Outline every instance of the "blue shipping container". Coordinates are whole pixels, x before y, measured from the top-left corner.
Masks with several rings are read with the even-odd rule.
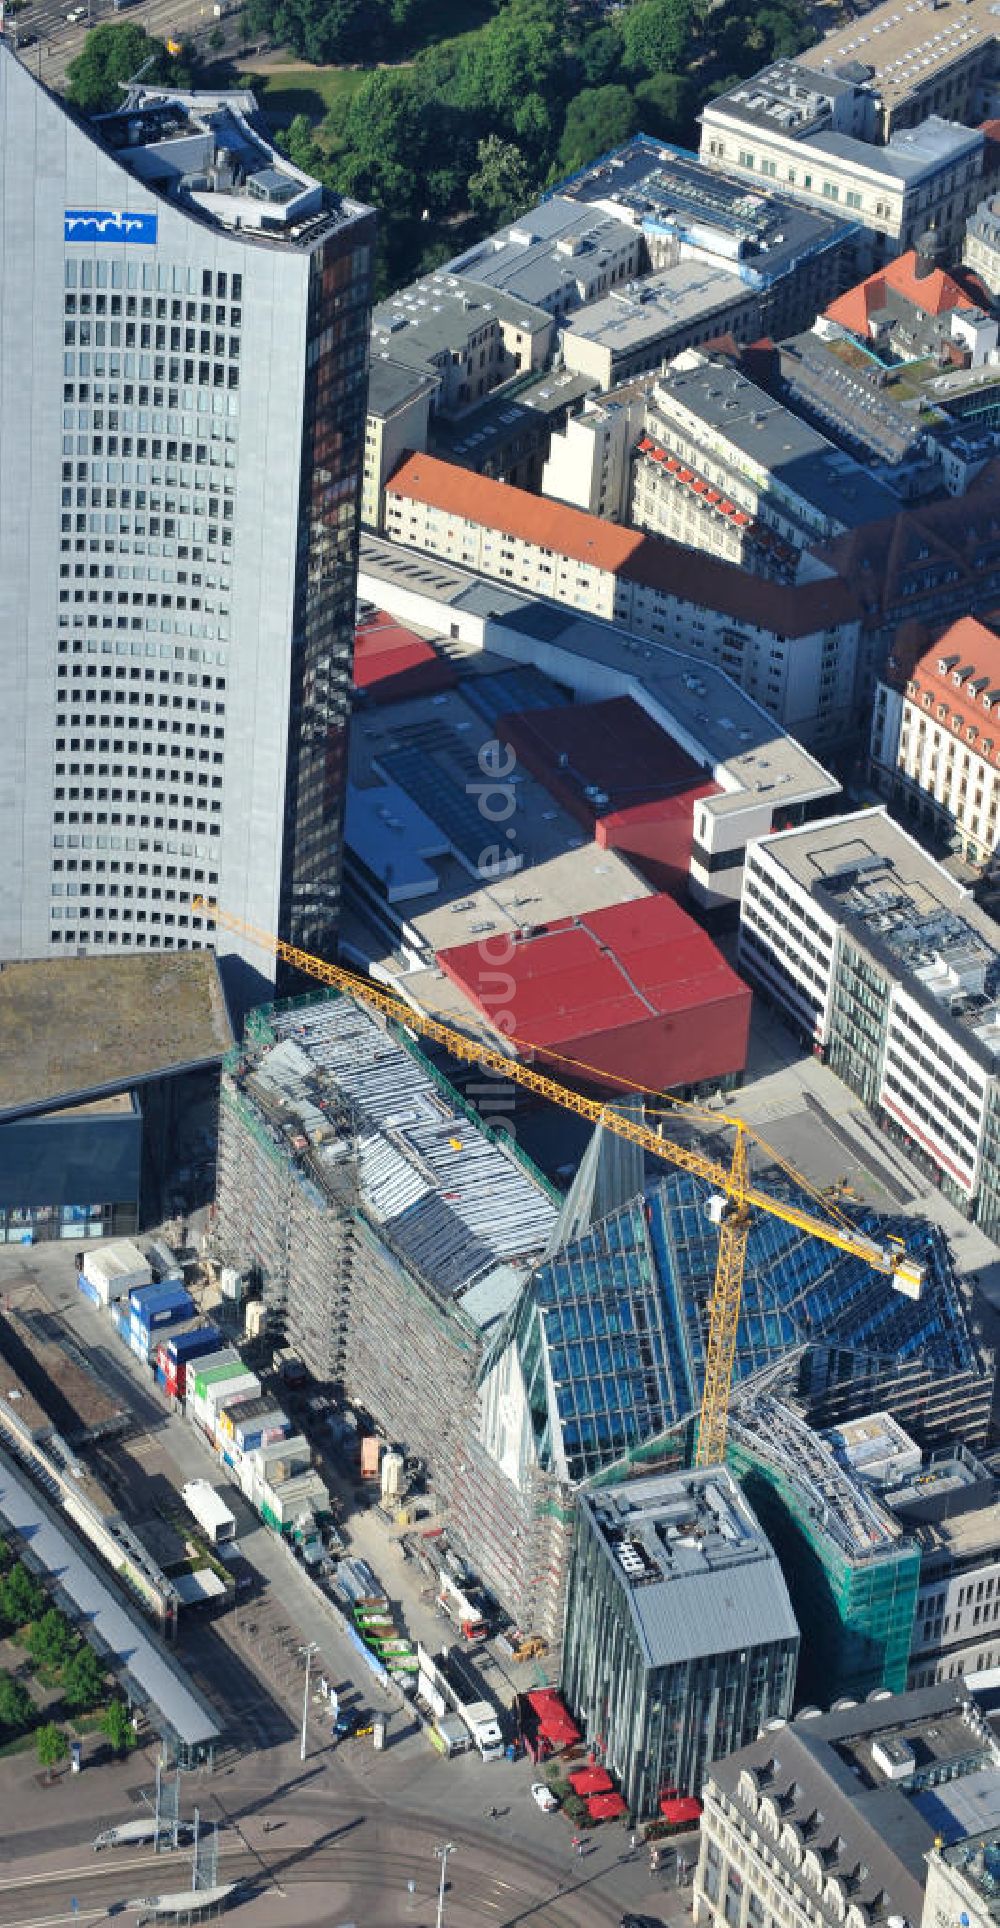
[[[101,1303],[100,1295],[96,1286],[82,1273],[77,1273],[77,1285],[80,1292],[92,1303],[98,1307]]]
[[[201,1327],[179,1335],[167,1342],[170,1357],[178,1364],[194,1360],[220,1348],[223,1339],[217,1328],[209,1323]]]
[[[183,1287],[174,1284],[144,1289],[140,1295],[130,1294],[130,1302],[133,1319],[150,1328],[157,1323],[163,1322],[166,1314],[172,1316],[174,1322],[191,1315],[195,1310],[193,1300]]]
[[[129,1305],[131,1309],[138,1310],[146,1301],[160,1293],[163,1288],[158,1285],[151,1284],[140,1288],[132,1288],[129,1293]]]

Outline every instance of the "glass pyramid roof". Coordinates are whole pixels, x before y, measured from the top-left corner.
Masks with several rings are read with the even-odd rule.
[[[551,1254],[537,1269],[520,1307],[516,1335],[540,1457],[565,1478],[585,1478],[650,1439],[689,1420],[700,1409],[707,1314],[717,1255],[717,1232],[706,1216],[706,1189],[685,1173],[667,1175],[646,1196],[616,1210]],[[893,1371],[896,1364],[916,1360],[937,1374],[975,1369],[979,1365],[943,1234],[929,1222],[858,1214],[859,1228],[882,1240],[895,1231],[928,1268],[921,1299],[908,1299],[862,1262],[763,1213],[756,1213],[749,1239],[734,1375],[737,1380],[776,1362],[800,1345],[853,1356],[859,1368]]]

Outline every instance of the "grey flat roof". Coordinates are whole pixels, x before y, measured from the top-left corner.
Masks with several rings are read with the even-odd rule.
[[[395,361],[388,350],[381,350],[375,345],[371,356],[368,385],[367,414],[377,416],[387,416],[424,393],[432,394],[437,384],[432,376],[419,368]]]
[[[981,130],[967,128],[934,115],[915,128],[896,130],[884,147],[876,146],[835,131],[823,132],[810,141],[810,147],[881,175],[888,175],[906,183],[921,179],[925,173],[983,145],[984,137]]]
[[[831,117],[831,102],[839,95],[856,92],[856,85],[831,73],[820,72],[789,58],[782,58],[705,104],[710,115],[716,108],[750,126],[792,139],[812,141],[818,131]]]
[[[777,1559],[739,1487],[724,1467],[638,1479],[584,1493],[579,1502],[628,1603],[629,1611],[651,1667],[666,1667],[704,1656],[797,1639],[799,1631]]]
[[[4,964],[0,970],[0,1116],[46,1110],[77,1098],[116,1090],[192,1066],[217,1062],[232,1046],[233,1038],[214,954],[208,950],[112,957],[62,958]]]
[[[487,633],[487,646],[515,662],[534,663],[541,643],[556,651],[542,666],[553,679],[578,688],[580,662],[615,672],[615,686],[602,685],[601,694],[630,695],[724,785],[723,793],[700,804],[714,814],[727,814],[759,796],[786,805],[838,796],[840,787],[835,778],[725,673],[677,649],[646,639],[639,640],[608,622],[576,615],[558,605],[505,588],[441,560],[362,534],[360,566],[364,574],[441,601],[443,634],[448,629],[447,609],[471,612],[497,625]]]
[[[788,874],[809,890],[826,913],[879,961],[890,977],[902,982],[928,1012],[968,1048],[986,1073],[994,1076],[1000,1068],[1000,929],[965,890],[880,807],[833,817],[764,839],[762,847]]]
[[[703,359],[698,367],[666,369],[658,380],[652,403],[670,420],[670,409],[660,399],[675,400],[747,458],[766,467],[779,488],[786,488],[826,516],[836,518],[846,529],[893,516],[900,507],[898,496],[868,475],[862,466],[781,402],[777,401],[729,364]]]
[[[443,269],[398,291],[373,309],[371,327],[373,361],[384,347],[397,362],[421,366],[435,357],[463,349],[470,335],[494,320],[521,327],[528,334],[551,328],[551,317],[519,295],[509,295],[501,289],[482,286],[472,279]]]
[[[5,1454],[0,1451],[0,1514],[12,1530],[23,1537],[32,1556],[69,1599],[79,1620],[87,1623],[148,1704],[157,1709],[167,1725],[187,1747],[214,1743],[222,1731],[181,1670],[140,1620],[122,1601],[86,1555],[72,1530],[62,1522]]]
[[[576,258],[591,262],[609,245],[620,251],[635,240],[635,230],[631,223],[557,194],[524,213],[517,221],[450,262],[451,271],[523,300],[545,302],[561,290],[573,288],[578,280],[573,266]],[[577,253],[561,252],[558,244],[573,245]]]
[[[619,355],[665,336],[699,319],[748,302],[751,294],[737,275],[701,262],[687,261],[659,271],[580,308],[564,323],[564,334],[600,343]]]
[[[824,210],[811,208],[771,190],[767,183],[727,176],[689,152],[639,135],[557,190],[569,198],[606,209],[636,222],[646,233],[675,233],[703,252],[718,252],[720,264],[729,259],[749,285],[770,285],[810,255],[844,239],[850,231],[846,223]]]

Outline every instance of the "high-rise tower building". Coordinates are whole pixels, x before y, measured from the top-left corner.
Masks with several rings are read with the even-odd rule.
[[[190,908],[201,891],[248,921],[322,951],[334,942],[337,915],[374,215],[334,196],[272,149],[258,127],[252,94],[173,94],[133,85],[117,112],[84,127],[0,45],[0,669],[6,730],[0,777],[0,958],[215,944],[215,929]],[[272,979],[268,953],[227,935],[219,950]]]

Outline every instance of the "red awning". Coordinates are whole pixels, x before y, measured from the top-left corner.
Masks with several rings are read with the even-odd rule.
[[[693,488],[694,492],[701,494],[705,493],[708,487],[707,483],[701,479],[695,479],[693,483]]]
[[[569,1778],[571,1786],[577,1794],[586,1796],[613,1791],[613,1782],[606,1770],[600,1767],[592,1766],[570,1774]]]
[[[643,436],[638,443],[638,448],[640,452],[647,453],[654,449],[655,445],[648,436]]]
[[[693,479],[691,470],[681,467],[679,471],[680,481],[690,483]]]
[[[666,465],[669,471],[674,472],[679,471],[681,465],[676,457],[668,456]]]
[[[684,1797],[665,1795],[660,1799],[660,1810],[662,1815],[673,1824],[694,1824],[699,1820],[702,1812],[702,1803],[695,1797]]]
[[[729,516],[734,516],[736,513],[735,505],[730,501],[726,500],[720,504],[720,513]]]
[[[741,526],[745,526],[749,524],[750,520],[749,514],[740,510],[735,510],[733,520]]]
[[[594,1820],[604,1820],[619,1817],[627,1812],[627,1803],[619,1792],[604,1792],[591,1796],[587,1803],[589,1813]]]
[[[717,504],[721,503],[722,498],[720,492],[713,489],[708,489],[707,498],[710,503]]]
[[[581,1739],[580,1733],[570,1717],[560,1696],[552,1689],[529,1692],[528,1700],[538,1719],[540,1732],[556,1746],[571,1746]]]

